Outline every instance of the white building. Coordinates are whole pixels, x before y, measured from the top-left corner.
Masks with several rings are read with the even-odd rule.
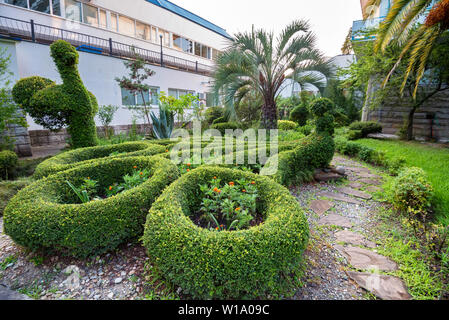
[[[204,103],[211,104],[210,85],[214,57],[229,44],[230,37],[225,30],[202,18],[166,0],[27,0],[0,0],[0,47],[5,47],[11,55],[11,63],[10,68],[13,73],[13,83],[22,78],[37,75],[61,82],[59,75],[50,56],[49,46],[54,40],[63,39],[68,41],[78,48],[80,56],[79,71],[86,86],[97,98],[100,105],[127,105],[139,103],[139,100],[120,88],[114,78],[128,75],[123,58],[129,57],[133,46],[151,65],[156,74],[147,81],[152,87],[146,98],[156,107],[155,93],[163,91],[170,95],[178,97],[188,92],[197,94]],[[123,125],[132,123],[132,113],[123,107],[116,115],[113,125]],[[27,119],[30,126],[28,130],[42,130],[31,119]],[[139,118],[137,123],[143,123]]]

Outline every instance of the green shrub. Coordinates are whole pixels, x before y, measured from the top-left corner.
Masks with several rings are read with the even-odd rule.
[[[92,255],[100,254],[114,249],[123,242],[134,239],[142,234],[145,217],[154,200],[159,196],[164,188],[179,177],[179,171],[169,160],[158,157],[131,157],[102,159],[53,175],[45,179],[39,180],[22,190],[10,201],[4,212],[4,231],[17,243],[32,250],[57,251],[63,254],[82,258]],[[124,175],[132,173],[134,166],[148,169],[151,173],[151,178],[137,187],[101,201],[93,201],[83,204],[76,204],[79,200],[65,181],[70,181],[77,186],[89,177],[98,182],[98,187],[104,189],[123,179]]]
[[[162,153],[164,153],[168,148],[162,145],[153,144],[146,142],[132,142],[120,144],[85,148],[65,152],[51,158],[39,164],[36,169],[34,175],[35,178],[39,179],[55,173],[69,169],[86,163],[86,161],[90,161],[96,159],[108,157],[117,153],[119,153],[118,157],[151,156]]]
[[[334,120],[335,122],[334,116],[333,116],[327,112],[326,114],[321,116],[316,119],[316,132],[320,134],[327,134],[332,136],[333,135],[335,131],[334,126]]]
[[[317,117],[321,117],[325,115],[327,113],[332,113],[335,107],[335,106],[332,100],[325,98],[320,98],[316,99],[311,103],[310,108],[311,112]]]
[[[59,129],[66,125],[68,126],[67,130],[71,136],[71,142],[75,148],[95,146],[97,142],[96,128],[94,117],[98,111],[98,104],[95,96],[85,88],[78,71],[79,56],[76,48],[66,41],[59,40],[50,45],[51,55],[63,81],[63,85],[57,85],[51,80],[39,77],[26,78],[19,81],[13,88],[13,98],[36,122],[48,129],[53,130]]]
[[[287,131],[290,130],[294,130],[298,127],[297,123],[293,122],[294,121],[283,120],[279,120],[278,123],[278,128],[279,130],[283,130]]]
[[[226,117],[222,116],[224,117],[220,117],[216,119],[212,122],[212,125],[224,123],[227,123],[227,121]]]
[[[211,126],[211,129],[214,129],[220,131],[221,134],[224,135],[227,129],[234,130],[236,130],[240,128],[238,124],[236,123],[231,122],[227,122],[225,123],[218,123]]]
[[[392,190],[392,202],[396,209],[403,213],[407,213],[411,217],[425,218],[431,206],[431,202],[433,195],[433,189],[424,172],[421,168],[412,167],[410,168],[406,168],[402,171],[399,174],[393,182],[391,190]]]
[[[168,187],[153,205],[147,217],[143,241],[149,256],[167,280],[181,287],[183,291],[195,298],[256,298],[286,293],[295,279],[295,273],[302,259],[302,255],[308,240],[308,223],[296,199],[290,195],[289,191],[266,177],[240,171],[215,167],[201,167],[185,175]],[[264,217],[264,223],[246,230],[217,232],[204,229],[195,225],[190,218],[199,208],[203,197],[199,186],[211,180],[215,176],[224,181],[248,180],[254,182],[259,194],[258,210]]]
[[[8,150],[6,150],[0,152],[0,177],[3,179],[8,179],[17,165],[18,161],[18,157],[16,153],[12,151]]]
[[[300,126],[305,126],[310,116],[309,111],[306,106],[300,105],[293,109],[290,115],[290,120],[297,123]]]
[[[328,135],[322,135],[312,134],[299,141],[293,149],[284,151],[279,153],[278,171],[273,178],[279,183],[286,186],[297,183],[302,183],[311,179],[316,168],[327,168],[333,158],[335,150],[335,145],[333,139]]]
[[[224,116],[224,109],[221,107],[209,107],[205,112],[205,121],[210,125],[212,125],[214,121],[215,120]]]
[[[349,130],[350,128],[349,139],[351,140],[355,140],[365,138],[370,134],[377,133],[381,133],[382,131],[382,126],[378,123],[374,121],[370,121],[366,122],[355,122],[350,125]]]
[[[26,179],[21,179],[13,181],[0,181],[0,216],[2,216],[3,212],[9,201],[13,196],[17,194],[18,190],[19,191],[31,183],[31,180],[28,178],[24,178]]]

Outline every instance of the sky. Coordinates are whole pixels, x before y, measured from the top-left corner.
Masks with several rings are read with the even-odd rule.
[[[231,35],[236,32],[251,30],[252,23],[257,28],[262,28],[273,31],[277,34],[290,22],[296,19],[308,19],[311,25],[311,29],[317,36],[317,46],[325,55],[330,57],[341,54],[341,48],[353,21],[362,19],[360,0],[218,0],[170,0],[174,3],[196,14],[225,29]]]

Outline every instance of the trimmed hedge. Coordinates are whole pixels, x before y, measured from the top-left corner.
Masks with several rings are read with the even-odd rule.
[[[383,129],[381,125],[378,123],[374,121],[369,121],[367,122],[355,122],[350,125],[349,138],[350,140],[354,140],[361,139],[366,137],[370,134],[377,133],[381,133]]]
[[[60,154],[42,162],[36,168],[34,175],[35,178],[39,179],[61,171],[63,171],[84,164],[88,161],[101,158],[109,157],[112,153],[117,152],[121,153],[126,151],[126,154],[115,156],[120,157],[151,156],[163,153],[167,150],[166,146],[153,144],[145,142],[131,142],[122,144],[85,148],[65,152]]]
[[[278,123],[278,129],[281,130],[295,130],[298,126],[299,125],[295,122],[286,120],[279,120]]]
[[[4,230],[15,242],[32,250],[40,249],[51,252],[57,251],[63,254],[83,258],[92,255],[101,254],[113,249],[128,240],[136,238],[142,234],[145,217],[151,205],[162,192],[164,188],[179,177],[179,172],[176,166],[169,161],[160,157],[132,157],[128,158],[112,158],[100,160],[53,175],[45,179],[39,180],[22,190],[9,202],[4,213]],[[104,189],[116,182],[121,181],[124,175],[132,173],[134,166],[149,169],[152,174],[150,179],[137,187],[101,201],[93,201],[83,204],[76,204],[76,196],[65,181],[67,180],[77,186],[88,177],[99,182],[99,188]]]
[[[197,298],[257,298],[271,294],[283,294],[292,282],[291,278],[302,259],[302,254],[307,245],[309,233],[307,221],[300,206],[295,198],[291,196],[288,190],[266,177],[236,170],[204,166],[185,175],[168,187],[153,205],[147,217],[143,239],[148,254],[167,280],[181,287],[183,291]],[[214,232],[196,226],[188,216],[194,213],[199,207],[202,197],[199,185],[209,181],[215,176],[225,181],[233,181],[240,179],[255,181],[259,194],[258,211],[264,214],[264,223],[246,230],[227,232]]]
[[[310,114],[310,113],[307,107],[303,105],[299,105],[293,109],[290,115],[290,120],[296,123],[300,126],[305,126],[307,123],[308,118],[309,120]]]
[[[227,122],[223,123],[217,123],[212,125],[211,128],[211,129],[215,129],[219,131],[223,135],[225,135],[227,129],[234,130],[238,129],[240,128],[238,124],[236,123],[230,122]]]
[[[16,153],[12,151],[8,150],[6,150],[0,152],[0,176],[2,179],[6,179],[10,176],[17,165],[18,161],[18,157]]]

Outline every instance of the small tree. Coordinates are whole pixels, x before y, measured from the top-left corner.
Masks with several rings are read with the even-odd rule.
[[[129,71],[129,77],[115,78],[121,88],[127,90],[134,95],[139,95],[142,100],[142,106],[130,107],[131,110],[138,111],[142,114],[145,124],[145,131],[148,136],[149,132],[149,126],[151,122],[150,109],[148,103],[145,99],[145,93],[150,91],[150,86],[144,83],[146,80],[156,73],[150,69],[146,67],[146,63],[144,59],[135,51],[135,48],[132,48],[133,56],[131,60],[123,62],[125,66]]]
[[[104,105],[99,107],[98,117],[103,126],[105,131],[105,135],[106,139],[109,139],[110,135],[110,129],[109,127],[112,122],[114,118],[115,113],[119,110],[119,106],[111,105]]]
[[[10,82],[9,78],[12,74],[9,70],[10,56],[6,54],[6,49],[0,49],[0,83],[2,83],[2,87],[0,89],[0,132],[1,138],[0,150],[7,149],[11,149],[14,141],[10,138],[9,131],[10,125],[19,125],[24,127],[28,126],[25,118],[21,115],[21,111],[18,105],[13,102],[10,89],[8,88],[11,82]]]

